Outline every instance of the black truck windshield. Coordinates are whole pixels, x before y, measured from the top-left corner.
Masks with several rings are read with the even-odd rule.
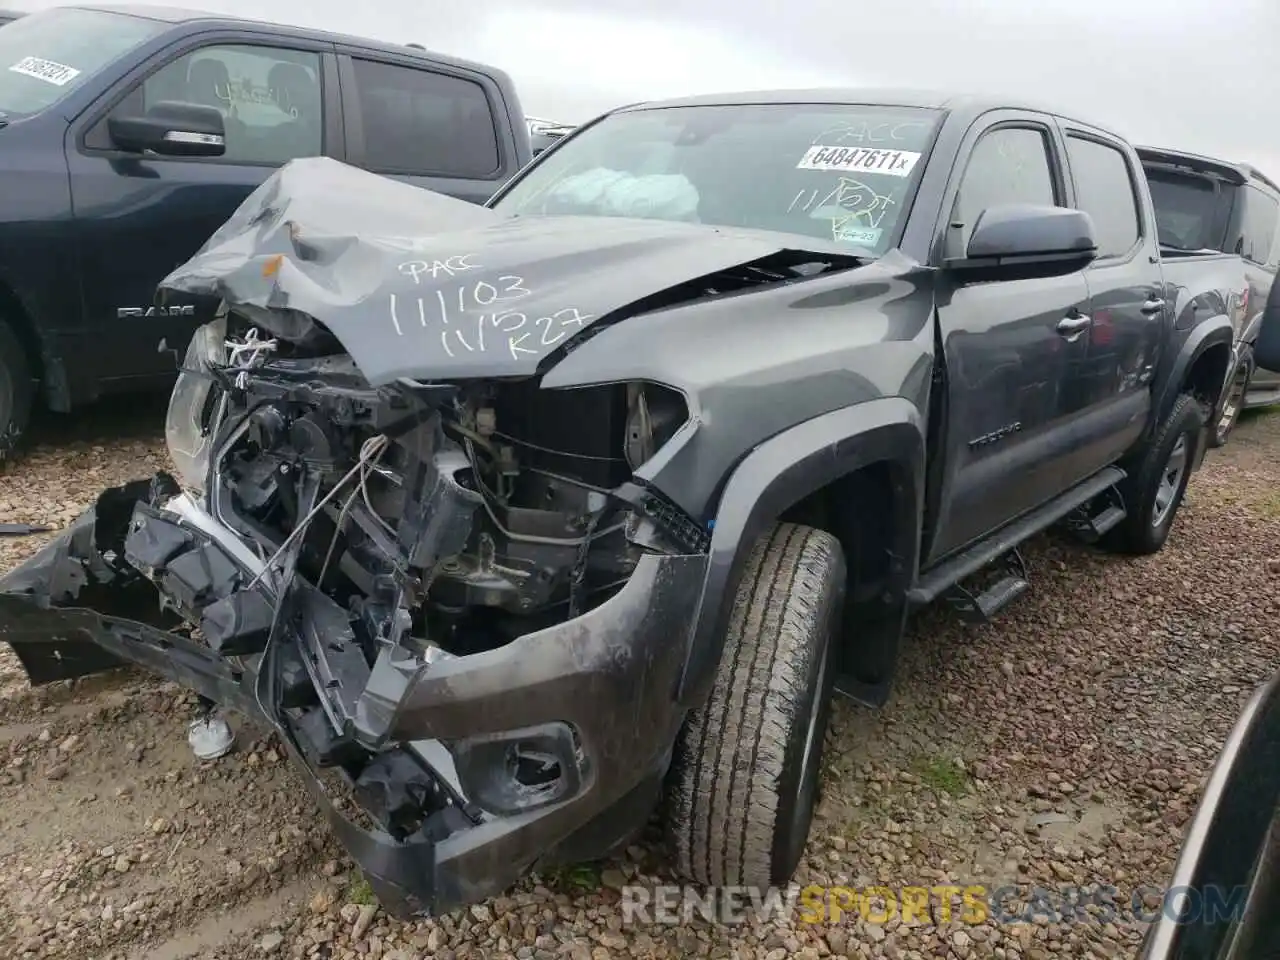
[[[0,28],[0,112],[11,119],[37,114],[49,108],[112,61],[161,32],[166,25],[147,19],[102,11],[56,8],[24,16]]]
[[[886,250],[907,209],[940,116],[937,111],[906,107],[800,104],[671,106],[613,113],[558,147],[493,204],[495,209],[518,215],[582,215],[639,217],[786,232],[850,246],[852,252],[880,254]]]
[[[1158,239],[1161,245],[1173,250],[1190,251],[1217,249],[1222,242],[1221,232],[1223,220],[1219,213],[1222,202],[1229,202],[1229,196],[1224,196],[1221,188],[1231,189],[1215,179],[1198,175],[1148,169],[1147,176],[1157,223]]]

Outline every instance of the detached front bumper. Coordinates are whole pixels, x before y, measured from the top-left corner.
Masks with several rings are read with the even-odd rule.
[[[354,640],[347,612],[300,579],[283,601],[287,615],[266,649],[246,655],[180,634],[181,619],[161,611],[156,588],[169,604],[212,606],[253,579],[252,556],[224,529],[183,496],[158,503],[155,481],[106,491],[69,529],[0,581],[0,639],[10,642],[33,683],[41,684],[135,663],[276,729],[336,833],[389,911],[402,916],[436,913],[499,893],[535,866],[599,857],[640,829],[654,806],[684,712],[673,702],[706,561],[704,556],[645,555],[628,582],[606,602],[573,620],[529,634],[491,652],[426,662],[404,651],[384,649],[371,670]],[[325,766],[345,772],[362,815],[347,817],[320,778]],[[141,520],[148,545],[166,544],[163,563],[144,577],[122,558],[136,555]],[[356,821],[368,817],[382,826],[367,828]],[[264,606],[273,616],[278,602],[270,597]]]

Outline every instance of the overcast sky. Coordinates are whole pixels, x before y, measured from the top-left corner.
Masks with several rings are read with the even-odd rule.
[[[649,0],[646,4],[606,0],[277,0],[192,0],[201,9],[299,24],[400,42],[416,41],[433,50],[493,63],[513,75],[528,114],[577,123],[620,103],[692,92],[827,85],[908,86],[1014,95],[1042,100],[1110,126],[1137,142],[1184,148],[1257,164],[1274,178],[1280,177],[1280,56],[1272,43],[1280,40],[1279,0],[858,0]],[[0,0],[0,4],[32,10],[59,4],[58,0]]]

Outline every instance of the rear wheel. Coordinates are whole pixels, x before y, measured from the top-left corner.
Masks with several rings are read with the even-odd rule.
[[[1129,476],[1119,485],[1127,512],[1126,518],[1103,539],[1102,546],[1117,552],[1138,555],[1154,554],[1163,548],[1184,495],[1204,431],[1204,413],[1199,401],[1190,394],[1181,394],[1154,436],[1125,465]]]
[[[1216,449],[1225,445],[1241,414],[1254,366],[1251,351],[1245,350],[1235,370],[1222,411],[1208,437],[1209,448]]]
[[[796,524],[779,524],[754,547],[735,598],[722,657],[707,704],[690,716],[676,754],[667,823],[679,873],[699,884],[760,887],[787,884],[802,857],[819,791],[820,762],[834,679],[834,640],[843,605],[846,564],[840,543],[827,532]]]
[[[25,349],[9,325],[0,319],[0,465],[12,459],[24,435],[30,420],[35,391],[30,365]]]

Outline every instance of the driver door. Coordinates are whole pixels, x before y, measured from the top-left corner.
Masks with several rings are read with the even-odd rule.
[[[947,377],[945,437],[932,538],[926,549],[926,565],[931,565],[1051,499],[1072,481],[1062,475],[1074,402],[1067,385],[1084,360],[1088,340],[1060,329],[1062,320],[1089,315],[1089,292],[1082,270],[1055,277],[974,282],[951,275],[943,268],[939,274],[937,309]],[[1003,204],[1067,205],[1058,129],[1048,118],[1005,111],[985,119],[981,130],[970,130],[957,167],[964,171],[948,205],[951,215],[945,227],[948,255],[961,256],[976,220],[985,208]]]
[[[326,109],[337,74],[331,45],[276,35],[262,36],[249,31],[219,32],[177,44],[139,68],[78,125],[69,130],[66,144],[77,239],[85,329],[67,342],[82,369],[103,366],[127,380],[172,377],[177,367],[174,355],[157,351],[162,339],[171,349],[182,350],[196,326],[212,318],[215,302],[177,301],[160,315],[153,306],[157,285],[168,273],[191,257],[255,188],[280,166],[294,157],[328,154],[341,142],[338,111]],[[107,131],[107,118],[113,115],[137,115],[163,100],[192,102],[219,108],[226,124],[226,154],[216,158],[180,158],[129,153],[116,149]]]

